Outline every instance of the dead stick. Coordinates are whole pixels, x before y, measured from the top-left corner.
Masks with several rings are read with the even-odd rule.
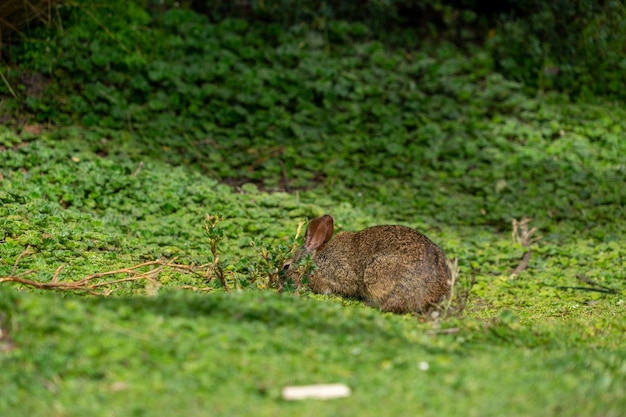
[[[155,281],[142,274],[134,277],[125,278],[101,283],[92,284],[87,286],[86,288],[92,288],[92,289],[101,287],[106,286],[110,286],[126,282],[130,282],[144,279],[150,281],[154,283],[156,283]]]
[[[59,275],[61,271],[64,267],[66,265],[62,264],[55,270],[55,271],[51,280],[52,283],[57,283],[59,279]]]
[[[460,330],[460,328],[446,328],[448,329],[430,330],[425,333],[432,335],[443,334],[451,334],[458,333]]]
[[[21,253],[20,253],[16,259],[10,275],[14,277],[19,263],[21,259],[22,258],[27,255],[32,254],[32,251],[30,251],[30,246],[29,246]]]
[[[212,271],[213,264],[206,264],[198,266],[192,266],[176,264],[174,259],[167,261],[159,260],[146,262],[126,268],[92,274],[77,281],[67,281],[61,282],[59,278],[61,271],[65,265],[60,265],[55,271],[50,281],[40,282],[23,278],[38,271],[30,270],[16,274],[21,258],[33,253],[29,247],[17,257],[10,276],[0,277],[0,283],[12,282],[39,289],[81,291],[92,295],[105,296],[110,294],[114,291],[113,287],[100,292],[95,290],[104,287],[111,287],[121,283],[142,280],[146,280],[158,285],[158,277],[166,267],[202,277],[209,277]],[[126,274],[131,276],[106,282],[90,283],[97,279],[120,274]],[[190,286],[184,286],[180,288],[204,291],[210,291],[210,288],[198,288]],[[152,266],[157,266],[145,272],[137,272],[138,269]],[[224,271],[220,271],[224,287],[228,290],[225,280]]]
[[[284,191],[290,193],[289,180],[287,173],[286,167],[284,162],[282,159],[278,159],[278,161],[281,167],[281,169],[283,184]]]
[[[532,252],[532,251],[533,250],[529,249],[524,254],[521,261],[520,262],[511,275],[510,278],[513,278],[518,275],[523,271],[528,268]]]

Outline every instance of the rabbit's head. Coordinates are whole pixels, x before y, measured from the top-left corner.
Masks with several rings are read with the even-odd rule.
[[[284,268],[287,272],[287,276],[293,281],[299,281],[303,274],[309,275],[311,267],[308,271],[306,266],[301,265],[301,261],[308,256],[314,261],[315,256],[320,248],[332,238],[334,231],[334,219],[329,215],[324,215],[310,221],[306,231],[303,245],[297,249],[291,259],[285,262]]]

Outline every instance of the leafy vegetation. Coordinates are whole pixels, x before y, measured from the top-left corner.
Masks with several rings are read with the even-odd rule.
[[[386,37],[357,19],[295,22],[290,27],[237,18],[212,21],[188,9],[90,3],[65,5],[63,30],[36,33],[9,51],[21,65],[2,65],[0,156],[0,415],[163,415],[321,415],[403,415],[420,408],[425,415],[558,415],[619,416],[626,407],[625,305],[625,225],[626,113],[620,105],[599,99],[580,102],[543,84],[544,94],[529,96],[525,77],[498,73],[506,64],[494,54],[507,27],[497,27],[495,44],[487,47],[418,38],[404,28]],[[421,229],[459,263],[458,297],[450,310],[431,317],[393,316],[364,306],[359,301],[316,295],[282,281],[279,270],[297,242],[296,231],[305,219],[332,212],[341,230],[357,230],[373,224],[400,223]],[[284,385],[343,381],[353,388],[353,397],[335,402],[286,404],[279,399]],[[512,220],[531,216],[536,239],[511,239]],[[110,298],[83,296],[82,280]],[[46,286],[63,292],[44,295]]]
[[[497,415],[505,410],[511,415],[620,415],[624,405],[624,351],[618,347],[607,349],[602,337],[590,337],[583,342],[568,326],[556,323],[539,331],[524,327],[510,315],[501,314],[501,322],[488,325],[467,319],[458,332],[449,334],[426,331],[412,319],[381,315],[373,310],[267,293],[246,292],[229,295],[194,296],[169,294],[158,297],[96,300],[13,294],[20,307],[12,311],[21,330],[13,334],[22,347],[2,356],[0,411],[12,411],[14,415],[47,415],[51,410],[64,416],[85,415],[138,414],[154,416],[170,411],[187,415],[281,415],[329,413],[343,415],[377,415],[381,409],[407,415],[419,406],[425,415]],[[283,385],[330,381],[344,381],[354,389],[353,397],[335,402],[287,404],[280,400],[280,389]],[[0,300],[7,304],[7,288],[0,288]],[[619,326],[621,319],[613,318],[612,326]]]
[[[623,47],[626,36],[626,5],[621,1],[608,1],[604,2],[586,1],[573,2],[562,0],[551,2],[532,1],[526,2],[527,10],[522,6],[516,17],[507,19],[494,32],[490,44],[499,70],[509,74],[512,78],[524,81],[527,86],[541,90],[555,89],[579,96],[613,96],[623,101],[626,82],[624,71],[626,63],[623,58]]]

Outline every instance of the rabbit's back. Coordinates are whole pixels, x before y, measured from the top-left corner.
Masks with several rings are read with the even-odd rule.
[[[384,253],[405,254],[420,258],[426,258],[432,256],[444,255],[442,250],[424,235],[409,227],[397,225],[381,225],[367,228],[359,232],[352,233],[352,238],[356,249],[358,253],[373,255]]]

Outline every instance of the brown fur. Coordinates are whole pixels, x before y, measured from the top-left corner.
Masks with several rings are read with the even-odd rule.
[[[379,307],[383,311],[398,313],[423,312],[428,310],[450,293],[450,274],[443,251],[424,235],[408,227],[394,225],[374,226],[358,232],[342,232],[333,237],[333,220],[331,216],[325,215],[311,221],[307,230],[304,247],[298,257],[309,254],[317,269],[310,278],[310,287],[315,293],[334,294],[363,299],[368,304]]]

